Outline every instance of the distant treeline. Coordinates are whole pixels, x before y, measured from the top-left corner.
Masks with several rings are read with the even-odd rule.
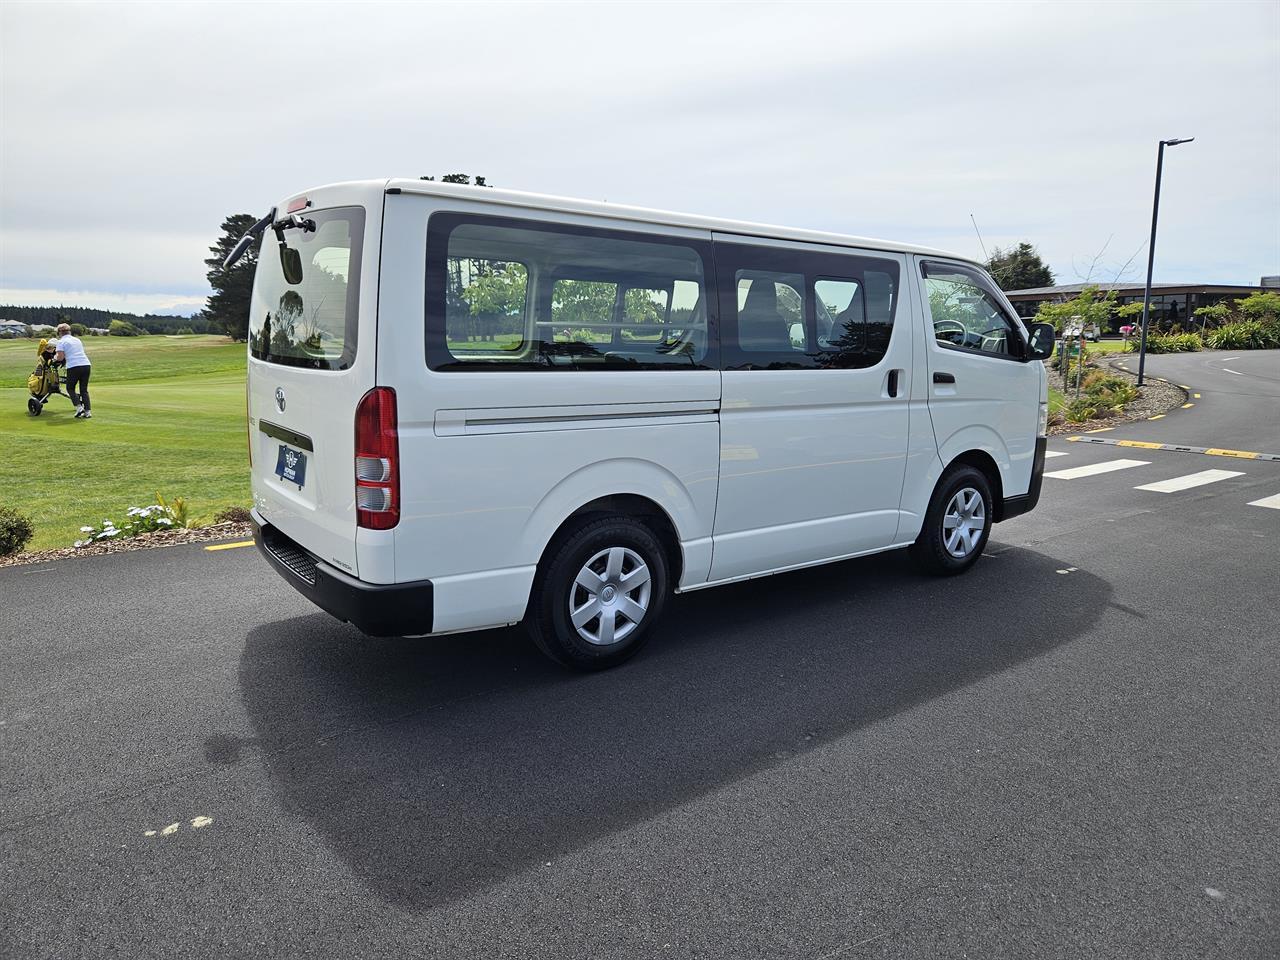
[[[209,332],[210,324],[200,313],[189,317],[147,314],[141,315],[90,308],[64,306],[54,307],[41,307],[0,305],[0,319],[13,320],[29,325],[56,325],[61,322],[95,328],[109,328],[111,320],[120,319],[152,334],[171,334],[186,329],[200,334]]]

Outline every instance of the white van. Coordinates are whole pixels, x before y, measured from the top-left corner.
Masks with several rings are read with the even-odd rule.
[[[907,546],[928,572],[954,575],[974,564],[994,523],[1032,509],[1040,493],[1047,415],[1044,360],[1054,345],[1052,326],[1025,326],[981,267],[965,258],[902,244],[415,179],[333,184],[284,200],[242,240],[240,251],[262,235],[249,330],[248,412],[256,536],[264,556],[286,580],[324,610],[373,635],[428,635],[526,623],[539,646],[558,662],[578,668],[610,667],[635,653],[655,626],[668,595]]]

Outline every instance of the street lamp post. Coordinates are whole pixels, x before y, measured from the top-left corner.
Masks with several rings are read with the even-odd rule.
[[[1148,267],[1145,286],[1140,338],[1139,365],[1137,386],[1142,386],[1144,379],[1145,357],[1149,317],[1152,278],[1163,160],[1164,148],[1193,141],[1194,137],[1188,138],[1160,140],[1156,172],[1151,233],[1149,243]]]

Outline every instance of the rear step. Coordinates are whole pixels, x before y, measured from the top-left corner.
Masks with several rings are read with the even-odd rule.
[[[316,558],[294,541],[280,533],[276,528],[266,525],[261,529],[261,542],[264,549],[282,565],[308,584],[314,586],[316,582]]]

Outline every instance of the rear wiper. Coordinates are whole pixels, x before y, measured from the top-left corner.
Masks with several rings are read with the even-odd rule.
[[[227,270],[237,262],[254,242],[259,238],[266,227],[274,221],[276,210],[274,206],[265,217],[255,223],[239,240],[236,245],[224,260],[222,266],[223,270]]]

